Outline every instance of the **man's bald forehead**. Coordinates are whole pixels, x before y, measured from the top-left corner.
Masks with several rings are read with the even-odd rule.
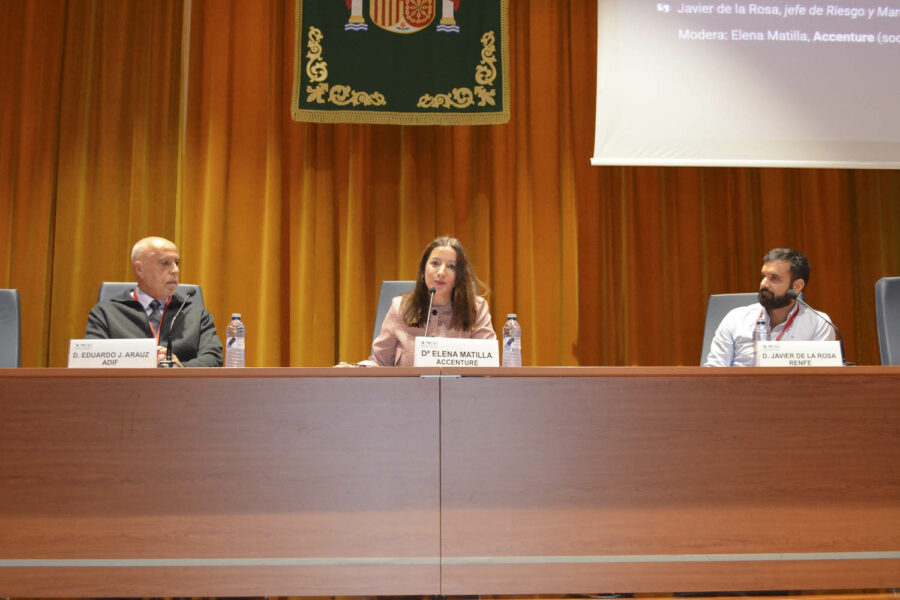
[[[177,248],[174,243],[167,239],[155,236],[151,236],[142,239],[135,243],[132,250],[131,257],[132,262],[139,260],[150,250],[175,248],[177,251]]]

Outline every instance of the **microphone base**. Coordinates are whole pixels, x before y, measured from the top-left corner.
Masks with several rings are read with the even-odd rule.
[[[163,360],[158,363],[157,367],[160,368],[177,368],[181,367],[178,364],[171,360]]]

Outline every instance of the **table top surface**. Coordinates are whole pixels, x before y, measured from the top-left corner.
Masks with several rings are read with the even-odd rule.
[[[702,377],[706,378],[725,377],[781,377],[806,376],[829,377],[864,376],[900,376],[900,366],[804,367],[758,367],[722,368],[691,366],[596,366],[574,367],[549,366],[512,368],[495,367],[445,368],[432,367],[346,368],[320,367],[278,367],[229,369],[221,368],[169,369],[80,369],[58,368],[18,368],[0,369],[0,378],[94,378],[101,376],[106,378],[177,377],[200,378],[281,378],[304,377],[417,377],[426,376],[483,377]]]

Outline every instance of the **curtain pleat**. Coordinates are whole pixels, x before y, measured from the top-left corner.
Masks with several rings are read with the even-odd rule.
[[[487,288],[496,330],[515,311],[523,326],[526,365],[697,365],[708,294],[755,290],[762,256],[770,247],[789,246],[805,251],[813,265],[807,300],[832,316],[844,333],[849,358],[864,364],[879,364],[872,286],[879,277],[900,274],[900,172],[889,171],[704,168],[591,167],[596,59],[596,0],[509,2],[511,121],[503,126],[423,127],[303,124],[289,119],[294,53],[294,0],[191,0],[187,47],[183,45],[183,1],[92,1],[48,3],[12,0],[0,28],[0,108],[0,286],[19,288],[24,301],[24,366],[63,366],[69,338],[80,337],[100,280],[131,279],[128,251],[137,238],[153,234],[171,237],[182,249],[182,280],[203,285],[205,300],[222,331],[232,312],[241,312],[249,330],[247,357],[250,366],[321,366],[368,356],[377,293],[382,279],[413,279],[422,248],[438,234],[460,237]],[[187,73],[182,66],[182,51],[188,51]]]
[[[54,254],[53,238],[57,164],[59,149],[59,119],[63,48],[66,29],[66,3],[39,3],[23,0],[4,4],[4,17],[0,22],[0,78],[4,83],[0,88],[0,287],[19,288],[23,326],[22,347],[22,365],[27,366],[47,365],[49,351],[51,276]]]

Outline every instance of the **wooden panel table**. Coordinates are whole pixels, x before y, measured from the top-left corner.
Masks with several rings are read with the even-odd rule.
[[[442,381],[442,492],[441,496],[442,592],[446,594],[557,593],[832,589],[896,587],[900,584],[900,368],[790,369],[710,369],[694,368],[524,369],[519,373],[501,369],[458,370],[461,377]]]
[[[183,596],[419,594],[439,592],[439,517],[438,380],[403,370],[261,369],[83,371],[82,370],[2,370],[0,389],[0,596]]]
[[[277,369],[142,371],[0,370],[0,596],[170,596],[484,594],[796,589],[852,589],[899,586],[900,565],[900,367],[791,370],[671,368],[528,369],[451,371],[411,369]]]

